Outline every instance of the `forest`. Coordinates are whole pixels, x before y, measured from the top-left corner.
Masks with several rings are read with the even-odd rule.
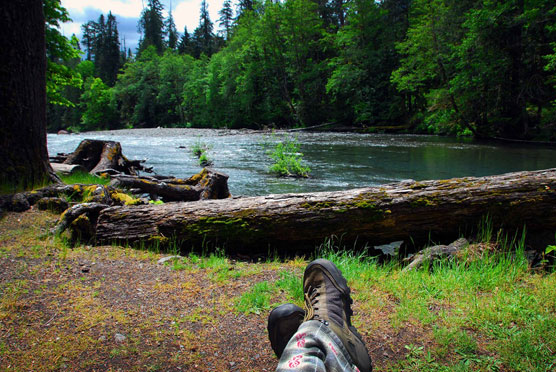
[[[198,27],[192,32],[177,32],[171,11],[165,19],[160,0],[148,0],[138,23],[142,38],[136,51],[126,50],[120,42],[116,17],[110,13],[84,24],[82,41],[74,37],[61,43],[57,24],[70,18],[57,0],[45,0],[47,11],[47,35],[58,32],[56,45],[47,44],[48,68],[48,130],[86,131],[90,130],[155,127],[268,128],[308,127],[327,123],[367,131],[396,131],[464,136],[556,141],[556,4],[550,0],[382,0],[292,0],[276,1],[240,0],[236,5],[226,0],[217,20],[210,20],[205,0],[201,5]]]

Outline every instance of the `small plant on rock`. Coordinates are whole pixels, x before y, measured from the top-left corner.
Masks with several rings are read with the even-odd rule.
[[[210,148],[210,146],[200,141],[200,138],[192,147],[192,151],[193,155],[197,157],[199,160],[199,165],[203,167],[211,166],[214,162],[208,157],[207,153]]]
[[[211,166],[213,163],[213,162],[208,156],[206,152],[204,152],[200,155],[199,160],[199,162],[200,166],[205,167]]]
[[[268,153],[274,164],[269,168],[270,172],[282,177],[309,177],[310,168],[303,165],[302,160],[303,155],[300,151],[300,146],[296,139],[285,138],[281,142],[277,143],[274,149]]]

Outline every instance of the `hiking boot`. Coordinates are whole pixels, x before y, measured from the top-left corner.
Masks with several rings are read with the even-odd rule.
[[[305,314],[304,310],[298,306],[288,303],[279,306],[271,311],[268,320],[268,324],[267,328],[271,345],[277,357],[280,358],[287,344],[296,332],[303,321]]]
[[[361,336],[351,324],[352,311],[351,306],[353,302],[350,296],[350,289],[340,270],[330,261],[323,259],[317,259],[309,264],[305,270],[303,282],[305,297],[306,316],[304,320],[319,320],[330,328],[342,342],[358,369],[362,372],[368,372],[372,371],[371,359]]]

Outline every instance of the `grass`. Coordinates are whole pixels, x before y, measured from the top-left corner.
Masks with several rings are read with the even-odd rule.
[[[67,184],[94,184],[107,185],[110,181],[110,179],[96,176],[88,173],[82,172],[76,172],[69,175],[58,174],[62,181]]]
[[[202,167],[207,167],[212,165],[213,163],[212,159],[208,156],[208,150],[212,147],[198,139],[193,145],[191,148],[191,151],[194,156],[198,158],[199,164]]]
[[[117,246],[92,247],[78,246],[72,249],[46,232],[56,219],[51,213],[34,211],[21,214],[9,214],[0,221],[0,266],[2,273],[0,288],[0,366],[11,366],[10,370],[107,370],[111,369],[140,370],[162,366],[166,369],[177,367],[193,370],[226,370],[231,356],[224,352],[229,348],[237,357],[238,370],[269,370],[276,366],[265,332],[266,318],[271,308],[285,302],[303,305],[302,278],[304,266],[315,257],[300,257],[283,260],[276,257],[257,263],[234,261],[222,252],[193,253],[167,263],[166,267],[155,263],[163,256],[177,253],[177,246],[164,253],[158,248],[140,250]],[[456,260],[434,262],[419,270],[404,272],[398,262],[380,263],[373,257],[340,249],[338,241],[328,240],[315,252],[315,256],[329,259],[340,268],[352,289],[354,312],[353,322],[365,339],[375,363],[375,371],[552,371],[556,365],[556,272],[531,270],[525,257],[525,232],[509,235],[495,231],[486,220],[478,236],[482,239]],[[240,340],[262,356],[254,360],[231,340]],[[80,271],[82,262],[95,262],[89,274]],[[120,344],[113,342],[114,333],[126,334],[127,341]],[[218,351],[210,367],[205,360]]]
[[[300,151],[300,146],[296,139],[292,139],[285,137],[277,143],[272,151],[269,151],[268,156],[275,162],[269,167],[270,172],[281,177],[308,177],[310,172],[310,168],[304,165],[302,159],[303,155]]]
[[[203,142],[202,142],[199,137],[196,142],[192,145],[191,150],[192,153],[195,157],[200,158],[203,153],[207,152],[210,148],[210,146]]]

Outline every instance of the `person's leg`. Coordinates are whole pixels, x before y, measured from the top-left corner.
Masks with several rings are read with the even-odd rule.
[[[300,371],[331,372],[350,371],[371,372],[372,366],[371,359],[361,336],[351,324],[352,315],[350,290],[345,279],[338,268],[331,261],[319,259],[310,263],[305,270],[303,282],[306,310],[304,320],[300,319],[301,315],[301,309],[295,305],[287,304],[273,310],[269,319],[269,336],[272,346],[280,360],[276,371]]]
[[[276,370],[277,372],[296,371],[303,372],[307,371],[316,372],[354,372],[359,371],[352,361],[347,351],[344,347],[341,341],[331,329],[320,321],[315,320],[311,320],[303,323],[288,343],[283,352]]]
[[[353,302],[350,295],[351,290],[341,272],[332,262],[324,259],[317,259],[309,264],[305,270],[303,282],[305,298],[306,315],[305,320],[317,320],[327,326],[341,342],[353,362],[361,372],[372,372],[372,363],[367,349],[361,336],[351,324],[351,317],[353,313],[351,306]]]
[[[272,310],[268,318],[268,324],[267,328],[272,349],[273,349],[277,357],[280,358],[288,342],[297,331],[300,325],[304,322],[305,312],[302,308],[291,303],[287,303],[279,306]]]

